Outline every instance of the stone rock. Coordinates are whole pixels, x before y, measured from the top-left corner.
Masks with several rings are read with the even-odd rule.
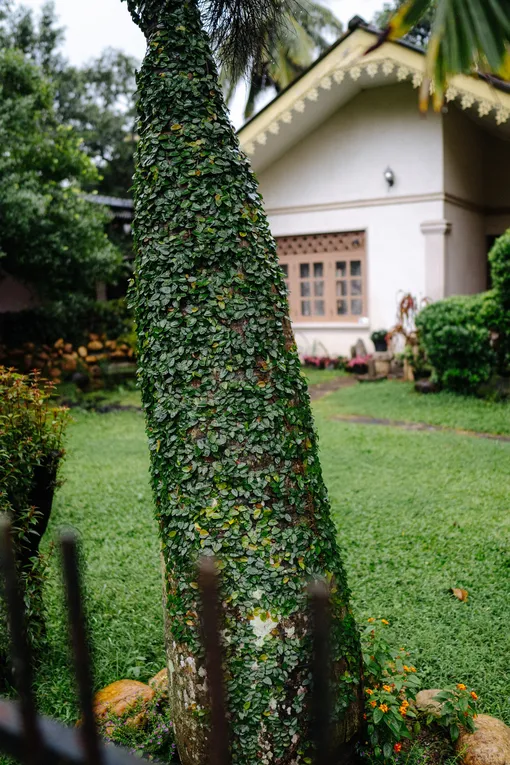
[[[87,348],[84,346],[80,346],[78,349],[78,355],[82,358],[86,358],[86,357],[88,354]]]
[[[457,752],[461,755],[464,765],[510,765],[510,727],[500,720],[487,715],[478,715],[475,720],[476,730],[471,734],[463,729],[456,743]]]
[[[63,349],[66,354],[71,354],[73,351],[73,347],[71,343],[66,343]]]
[[[360,337],[351,349],[351,354],[353,358],[357,357],[363,357],[368,355],[368,352],[364,342]]]
[[[136,708],[136,714],[129,718],[132,725],[142,725],[146,716],[140,707],[144,707],[155,697],[155,692],[149,685],[133,680],[120,680],[109,685],[96,693],[93,704],[94,714],[99,722],[104,721],[111,715],[118,717],[123,717]]]
[[[85,358],[85,362],[88,364],[96,364],[98,359],[96,355],[87,355]]]
[[[103,347],[103,343],[98,340],[91,340],[88,344],[87,348],[88,347],[89,351],[93,351],[93,352],[102,350],[104,346]]]
[[[168,697],[169,691],[168,672],[169,671],[165,668],[158,672],[155,676],[149,680],[149,686],[154,689],[157,694],[164,697]]]
[[[440,693],[440,689],[429,689],[420,691],[416,696],[415,704],[417,709],[421,712],[435,716],[439,716],[442,704],[438,701],[434,701],[434,696]]]
[[[58,350],[64,347],[65,342],[63,338],[59,338],[54,344],[54,348]]]
[[[426,394],[429,393],[434,393],[439,392],[439,387],[437,383],[435,383],[429,379],[423,379],[416,382],[414,387],[417,392]]]
[[[62,367],[63,371],[68,372],[75,372],[77,368],[77,360],[70,354],[64,354],[62,363]]]

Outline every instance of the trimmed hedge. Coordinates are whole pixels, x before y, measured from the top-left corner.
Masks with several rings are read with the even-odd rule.
[[[448,389],[463,393],[474,393],[479,385],[489,379],[498,366],[498,356],[491,342],[491,333],[500,313],[494,291],[470,296],[454,296],[429,305],[419,313],[416,322],[421,343],[440,383]]]
[[[500,304],[505,311],[510,311],[510,229],[496,240],[489,254],[489,259],[494,289]]]

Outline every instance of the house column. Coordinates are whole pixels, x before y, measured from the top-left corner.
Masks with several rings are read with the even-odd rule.
[[[421,224],[421,230],[425,237],[425,295],[434,301],[446,297],[446,273],[448,241],[447,236],[451,230],[451,223],[446,220],[437,220],[435,221],[426,221]]]

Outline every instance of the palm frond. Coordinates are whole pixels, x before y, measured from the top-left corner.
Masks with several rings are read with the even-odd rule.
[[[429,100],[429,91],[433,90],[433,104],[436,111],[442,107],[445,89],[450,78],[458,73],[471,74],[476,72],[510,78],[510,0],[438,0],[426,57],[426,72],[420,96],[420,109],[427,110]],[[398,39],[407,33],[420,19],[430,7],[431,0],[406,0],[392,18],[377,43],[376,48],[387,39]]]

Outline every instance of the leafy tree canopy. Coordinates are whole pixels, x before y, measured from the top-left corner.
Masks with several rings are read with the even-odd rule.
[[[36,286],[40,295],[47,298],[60,297],[69,291],[93,294],[95,283],[99,280],[109,279],[117,268],[119,258],[117,251],[109,242],[104,232],[107,215],[103,208],[87,201],[83,194],[83,186],[97,184],[97,171],[89,157],[79,148],[80,141],[72,127],[61,125],[55,110],[53,90],[39,68],[19,50],[5,49],[0,52],[0,180],[0,266],[8,273]]]

